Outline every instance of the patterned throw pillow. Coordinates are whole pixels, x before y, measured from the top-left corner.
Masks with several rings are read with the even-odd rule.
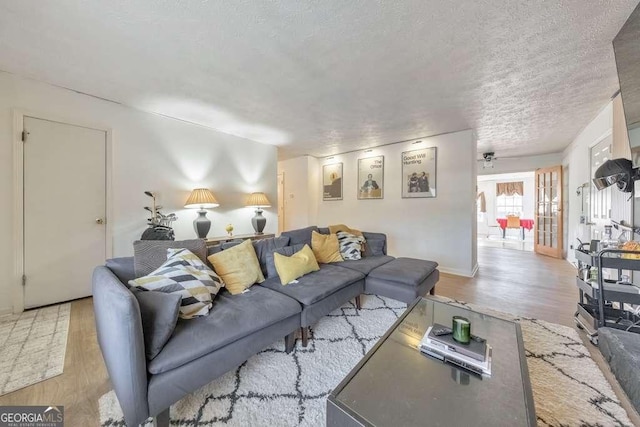
[[[129,281],[129,285],[150,291],[180,294],[182,298],[180,309],[180,318],[187,319],[207,315],[212,305],[212,301],[224,284],[217,274],[209,268],[195,255],[187,249],[168,249],[168,259],[163,265],[148,275],[134,280]]]
[[[360,260],[361,258],[362,245],[365,241],[364,237],[355,235],[350,233],[340,231],[342,232],[337,232],[337,235],[340,248],[340,252],[344,260]]]
[[[181,260],[194,267],[201,270],[212,270],[200,259],[201,258],[189,250],[184,248],[167,248],[167,259]]]
[[[197,256],[206,264],[207,249],[205,239],[190,239],[192,240],[174,241],[144,240],[134,242],[134,263],[135,277],[137,278],[148,275],[160,267],[167,259],[167,248],[182,248],[187,249]]]

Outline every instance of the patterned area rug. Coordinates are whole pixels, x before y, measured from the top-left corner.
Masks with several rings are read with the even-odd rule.
[[[70,315],[70,304],[64,304],[26,311],[17,315],[0,316],[0,396],[19,389],[61,374],[63,372]]]
[[[363,298],[363,309],[359,313],[350,302],[320,321],[314,328],[313,338],[306,349],[299,344],[292,354],[287,355],[280,341],[250,359],[243,365],[181,400],[171,408],[172,426],[325,426],[326,397],[405,310],[406,305],[390,299],[366,294]],[[534,319],[519,319],[523,333],[539,426],[633,426],[609,384],[583,345],[576,331],[570,328]],[[100,398],[100,417],[102,426],[124,426],[121,410],[112,390]],[[479,311],[514,320],[513,316],[462,303],[453,302]]]

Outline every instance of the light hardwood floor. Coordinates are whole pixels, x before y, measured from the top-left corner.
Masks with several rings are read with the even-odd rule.
[[[94,320],[92,298],[72,301],[67,347],[63,374],[0,397],[0,406],[9,405],[65,405],[65,426],[75,427],[86,426],[99,426],[98,398],[111,389],[106,369],[97,342]]]
[[[533,317],[573,327],[572,318],[577,299],[577,292],[574,281],[575,270],[568,262],[540,256],[530,252],[488,247],[479,247],[479,258],[480,270],[474,279],[442,274],[436,289],[436,294],[527,317]],[[92,300],[89,298],[72,302],[70,327],[64,371],[62,375],[0,397],[0,405],[31,404],[54,405],[65,405],[65,416],[68,426],[97,426],[99,422],[98,399],[111,388],[108,377],[98,346],[95,332]],[[596,348],[587,343],[589,349],[610,379],[606,366]],[[638,424],[637,414],[630,413],[631,418]],[[625,406],[629,412],[630,404],[626,401]],[[619,387],[615,386],[616,393],[621,394]]]
[[[478,247],[479,270],[475,277],[471,278],[442,274],[439,282],[436,287],[436,294],[480,305],[521,316],[537,318],[568,326],[574,326],[573,318],[579,293],[575,284],[575,269],[569,262],[539,255],[532,252],[491,247]]]

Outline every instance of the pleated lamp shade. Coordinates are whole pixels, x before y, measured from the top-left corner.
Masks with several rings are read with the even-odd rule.
[[[201,188],[197,189],[194,189],[185,204],[184,208],[198,208],[203,209],[210,208],[214,208],[219,206],[219,204],[210,190],[205,188]]]
[[[265,194],[261,192],[255,192],[249,195],[246,205],[248,207],[253,207],[257,208],[266,207],[271,207],[270,203]]]

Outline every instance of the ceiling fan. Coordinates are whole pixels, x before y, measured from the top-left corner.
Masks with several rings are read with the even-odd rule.
[[[495,153],[493,152],[486,152],[482,154],[484,161],[483,165],[483,169],[491,169],[494,167],[493,160],[496,160]]]

